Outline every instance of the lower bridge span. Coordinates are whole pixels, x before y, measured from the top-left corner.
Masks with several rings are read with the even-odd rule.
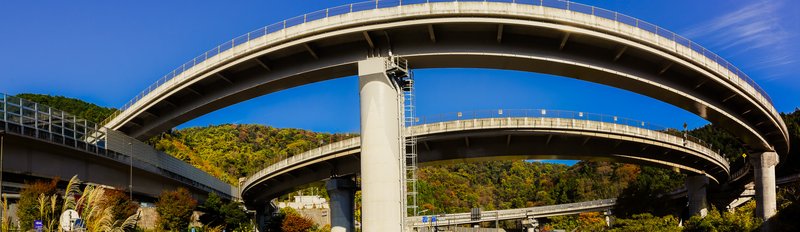
[[[548,113],[537,110],[536,115],[516,116],[506,111],[502,118],[497,114],[482,118],[478,116],[471,118],[461,115],[461,119],[428,123],[406,128],[406,133],[415,135],[418,142],[418,159],[421,165],[427,165],[469,161],[523,159],[559,159],[616,161],[681,169],[689,174],[704,175],[718,183],[727,181],[730,174],[728,161],[713,150],[705,146],[699,141],[662,130],[647,129],[643,123],[623,123],[622,119],[608,120],[591,120],[588,114],[575,112],[574,117],[554,117],[552,111]],[[360,170],[360,138],[356,137],[327,145],[278,161],[246,179],[240,187],[243,201],[251,206],[268,204],[270,200],[306,184],[336,176],[354,174]]]

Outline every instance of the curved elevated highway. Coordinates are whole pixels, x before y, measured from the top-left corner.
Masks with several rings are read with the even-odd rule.
[[[612,160],[649,165],[678,168],[690,173],[703,174],[716,181],[725,182],[729,176],[729,164],[725,159],[712,150],[690,139],[685,141],[682,137],[641,127],[642,123],[637,121],[631,125],[589,120],[591,115],[575,112],[575,118],[557,118],[551,111],[549,117],[523,117],[483,118],[438,122],[411,127],[409,132],[419,137],[419,163],[426,164],[480,160],[524,159],[567,159]],[[302,185],[336,176],[352,174],[360,171],[360,138],[357,137],[324,146],[277,162],[246,179],[241,186],[241,195],[246,204],[251,206],[268,204],[269,201]],[[533,116],[542,110],[527,111]],[[612,115],[606,118],[611,121]]]
[[[106,126],[142,140],[199,116],[236,103],[269,93],[310,83],[357,74],[357,63],[369,54],[382,55],[389,53],[407,59],[411,68],[486,68],[527,71],[552,74],[594,82],[632,91],[658,99],[692,112],[737,135],[754,151],[788,152],[788,136],[786,127],[765,92],[734,66],[700,46],[667,30],[631,17],[591,6],[556,1],[512,0],[433,2],[416,0],[399,1],[394,0],[357,3],[311,13],[262,28],[232,40],[188,62],[158,81],[122,108],[121,112],[107,121]]]
[[[184,64],[149,87],[103,124],[138,139],[144,139],[209,112],[262,95],[311,83],[359,74],[360,81],[362,142],[365,154],[360,163],[389,165],[384,167],[361,166],[362,179],[363,193],[364,226],[376,230],[394,230],[402,223],[401,186],[389,185],[402,177],[384,169],[400,161],[400,150],[390,144],[399,141],[397,124],[389,119],[400,114],[388,105],[395,104],[396,96],[385,94],[399,91],[398,84],[388,72],[390,67],[378,60],[379,56],[408,60],[407,68],[484,68],[538,72],[585,80],[643,94],[689,111],[732,133],[750,149],[759,204],[758,215],[766,219],[775,214],[774,169],[779,160],[778,154],[787,154],[789,147],[788,131],[766,92],[744,73],[722,58],[681,36],[643,21],[618,13],[586,5],[554,0],[491,0],[483,1],[375,0],[321,10],[261,28],[216,47]],[[726,179],[714,174],[717,170],[700,169],[720,181]]]

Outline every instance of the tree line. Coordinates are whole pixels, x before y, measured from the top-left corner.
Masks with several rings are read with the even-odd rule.
[[[478,207],[488,210],[538,206],[617,197],[622,205],[627,205],[614,212],[622,219],[617,224],[624,227],[651,226],[649,222],[661,222],[681,219],[680,204],[660,198],[666,193],[682,186],[684,175],[673,170],[619,163],[582,161],[572,166],[517,160],[467,163],[422,167],[419,171],[419,205],[428,212],[443,213],[468,212],[470,208]],[[148,140],[156,148],[187,162],[231,184],[237,184],[238,178],[249,176],[275,161],[330,143],[357,136],[356,134],[341,134],[321,133],[289,128],[277,128],[261,125],[223,124],[169,131]],[[735,165],[745,165],[747,150],[737,138],[713,125],[707,125],[686,132],[708,143],[731,161]],[[20,95],[32,100],[79,115],[87,115],[93,119],[106,118],[114,109],[98,107],[78,100],[42,95]],[[800,172],[800,131],[800,109],[790,113],[781,115],[789,128],[791,149],[789,155],[783,156],[778,168],[779,175]],[[712,211],[711,216],[704,219],[687,220],[687,228],[705,228],[709,225],[719,226],[724,222],[732,223],[733,218],[743,218],[754,219],[749,214],[735,215],[720,211]],[[589,221],[596,222],[596,214],[552,219],[553,225],[584,224]],[[791,210],[797,201],[784,196],[782,208]],[[737,223],[750,226],[759,224],[755,221]],[[317,184],[315,189],[323,196],[328,196]],[[741,212],[753,211],[745,207]],[[88,108],[91,113],[81,114]]]

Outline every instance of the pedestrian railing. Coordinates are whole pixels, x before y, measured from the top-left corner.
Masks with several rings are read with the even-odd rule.
[[[585,112],[538,109],[525,110],[503,110],[460,112],[418,118],[417,126],[405,128],[405,132],[421,138],[433,134],[477,129],[532,128],[603,132],[592,134],[597,137],[623,135],[667,143],[673,146],[693,151],[707,160],[718,164],[729,172],[729,162],[708,144],[683,132],[651,124],[646,122],[609,115],[585,113]],[[259,171],[249,176],[239,188],[245,188],[267,176],[301,163],[312,161],[323,156],[356,150],[360,148],[360,136],[332,143],[295,155],[287,155],[275,157]]]
[[[629,16],[597,7],[562,0],[375,0],[328,8],[295,17],[260,28],[221,44],[187,62],[160,78],[122,106],[119,110],[103,121],[101,125],[107,125],[120,114],[126,111],[150,94],[159,94],[166,91],[188,79],[195,78],[195,74],[203,72],[208,68],[231,59],[294,35],[286,32],[295,27],[300,27],[312,22],[344,17],[359,12],[388,9],[397,9],[394,14],[401,15],[409,13],[408,9],[427,4],[436,4],[437,7],[428,7],[429,14],[440,13],[490,13],[504,7],[497,7],[497,4],[507,4],[513,6],[533,6],[526,14],[533,16],[566,21],[604,30],[608,30],[647,42],[691,60],[721,75],[728,81],[750,94],[768,108],[774,116],[778,118],[778,113],[772,105],[772,100],[768,95],[753,79],[729,62],[705,48],[671,31]],[[313,29],[308,27],[303,27],[299,31],[295,29],[292,33],[300,33]]]

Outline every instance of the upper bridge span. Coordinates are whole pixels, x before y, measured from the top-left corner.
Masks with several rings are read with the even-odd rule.
[[[538,72],[585,80],[631,91],[655,98],[694,113],[731,132],[743,141],[754,152],[776,151],[785,155],[788,150],[788,135],[786,127],[765,92],[746,75],[728,62],[698,45],[665,29],[619,13],[580,4],[549,0],[434,1],[410,0],[402,1],[388,0],[357,3],[318,11],[265,27],[236,38],[197,57],[158,81],[122,108],[120,112],[106,121],[105,125],[140,139],[147,138],[187,121],[218,109],[262,95],[315,82],[358,74],[356,63],[371,55],[393,55],[407,59],[411,68],[484,68]]]

